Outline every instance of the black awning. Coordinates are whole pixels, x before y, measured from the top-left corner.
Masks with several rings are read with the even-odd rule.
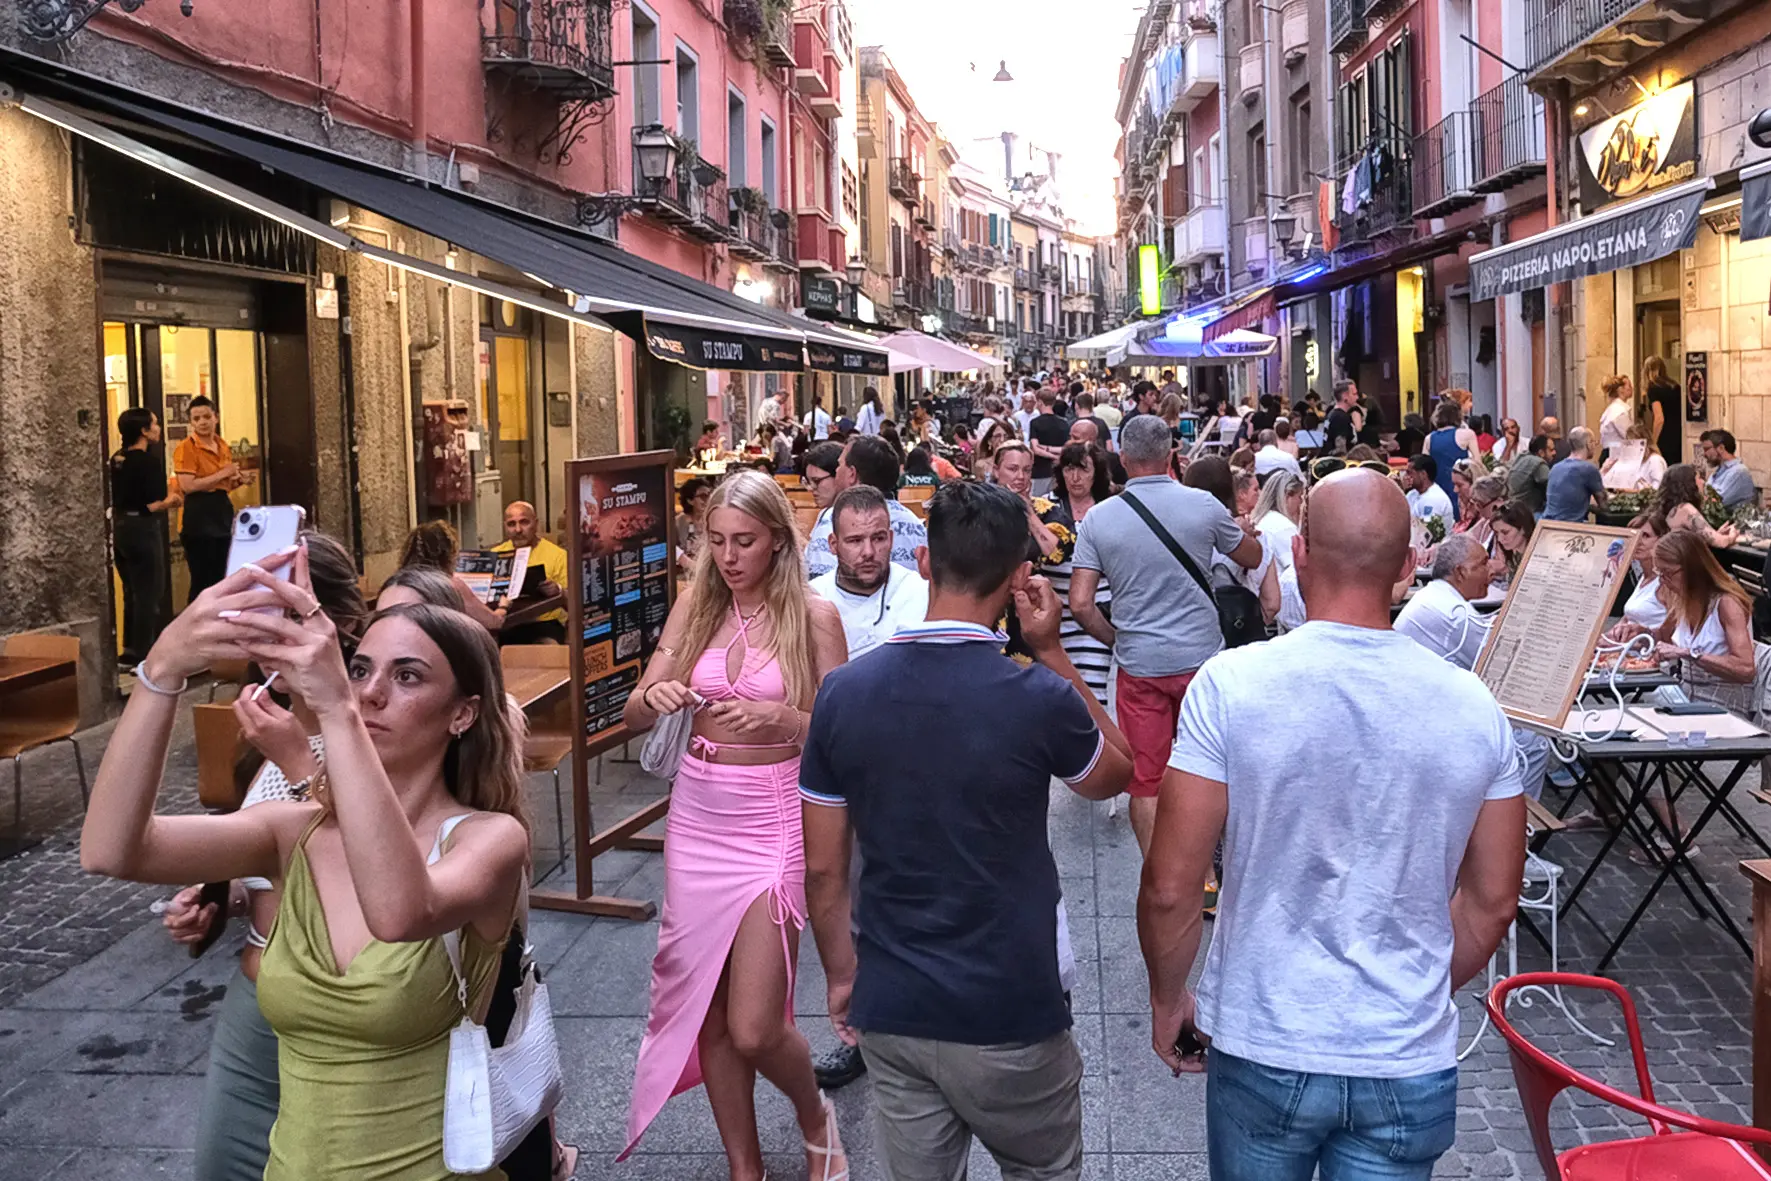
[[[1740,173],[1742,200],[1740,235],[1743,241],[1771,237],[1771,160],[1743,169]]]
[[[1443,255],[1454,253],[1467,241],[1470,227],[1465,226],[1407,243],[1398,248],[1319,272],[1306,279],[1289,281],[1282,278],[1274,289],[1273,294],[1278,306],[1283,307],[1389,273],[1393,273]]]
[[[667,359],[699,367],[779,372],[802,372],[806,330],[785,313],[763,309],[727,292],[634,256],[573,229],[469,196],[433,187],[413,178],[289,140],[272,140],[244,134],[167,109],[151,99],[83,88],[76,99],[91,117],[149,126],[256,164],[494,260],[576,296],[576,311],[608,320]],[[672,354],[676,346],[660,340],[655,348],[647,335],[664,331],[686,350],[698,343],[728,360],[704,363]]]
[[[1709,177],[1670,187],[1470,258],[1470,300],[1481,301],[1634,266],[1653,261],[1694,244],[1701,206],[1714,184]]]
[[[643,343],[654,357],[698,369],[738,370],[756,372],[802,372],[805,368],[804,346],[800,343],[749,334],[686,325],[648,317],[640,313],[605,313],[603,319]]]

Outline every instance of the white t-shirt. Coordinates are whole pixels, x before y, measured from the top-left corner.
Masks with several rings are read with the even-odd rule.
[[[1411,490],[1406,493],[1411,513],[1414,517],[1424,519],[1436,516],[1441,517],[1449,528],[1456,518],[1449,497],[1442,488],[1435,484],[1430,484],[1424,492]]]
[[[775,421],[782,416],[782,405],[778,396],[771,394],[764,398],[758,408],[758,425]]]
[[[855,595],[837,586],[835,570],[810,581],[811,589],[837,607],[842,621],[851,661],[879,646],[905,625],[926,620],[929,594],[928,584],[918,574],[891,563],[885,586],[871,595]]]
[[[1025,441],[1028,437],[1029,425],[1032,419],[1038,415],[1038,410],[1027,410],[1023,409],[1015,412],[1012,417],[1019,429],[1021,439]]]
[[[878,435],[883,421],[883,413],[871,403],[863,403],[856,417],[856,428],[859,434],[871,436]]]
[[[832,421],[830,415],[820,407],[815,407],[805,415],[804,424],[813,440],[824,440],[829,437]]]
[[[1302,478],[1301,468],[1296,457],[1283,450],[1276,444],[1261,447],[1255,454],[1255,472],[1258,478],[1278,470],[1286,470]]]
[[[1613,399],[1600,416],[1599,440],[1601,450],[1621,447],[1633,423],[1633,413],[1627,401],[1623,399]]]
[[[1404,607],[1393,624],[1395,630],[1414,639],[1429,651],[1464,669],[1472,669],[1488,637],[1488,629],[1468,600],[1447,581],[1435,580],[1419,588]]]
[[[1669,611],[1659,597],[1659,577],[1655,577],[1640,582],[1626,603],[1623,613],[1624,618],[1650,630],[1657,630],[1664,622]]]
[[[1184,698],[1170,767],[1228,785],[1228,805],[1218,915],[1197,996],[1199,1026],[1223,1052],[1280,1070],[1398,1079],[1456,1067],[1458,1024],[1449,977],[1454,940],[1449,905],[1467,844],[1483,802],[1522,793],[1512,730],[1490,692],[1478,679],[1395,632],[1313,621],[1275,640],[1225,651],[1202,666]],[[1434,723],[1430,753],[1422,755],[1421,702],[1430,702]]]

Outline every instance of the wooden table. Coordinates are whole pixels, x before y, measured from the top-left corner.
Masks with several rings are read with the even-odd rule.
[[[568,670],[540,667],[507,667],[504,671],[505,689],[526,710],[532,709],[565,689],[569,679]]]
[[[77,660],[46,657],[28,657],[0,655],[0,693],[12,692],[30,688],[76,674]]]
[[[503,624],[503,628],[514,628],[538,621],[544,616],[555,611],[563,611],[566,605],[564,594],[513,599],[507,607]]]

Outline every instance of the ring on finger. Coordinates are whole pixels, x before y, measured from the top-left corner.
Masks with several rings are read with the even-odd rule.
[[[321,605],[316,602],[313,607],[301,614],[300,618],[304,622],[311,619],[320,613],[322,609]]]

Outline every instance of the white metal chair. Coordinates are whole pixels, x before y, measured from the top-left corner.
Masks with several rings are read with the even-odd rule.
[[[1563,868],[1528,850],[1519,905],[1520,909],[1547,916],[1551,973],[1559,971],[1559,935],[1558,922],[1559,896]],[[1613,1042],[1586,1027],[1568,1006],[1560,987],[1549,988],[1533,985],[1515,990],[1521,1008],[1530,1008],[1538,996],[1560,1011],[1574,1028],[1596,1043],[1611,1047]],[[1518,975],[1517,922],[1509,926],[1504,946],[1507,959],[1506,977]],[[1492,1023],[1485,1005],[1482,1022],[1468,1043],[1457,1056],[1460,1062],[1472,1053]],[[1501,953],[1498,948],[1488,963],[1485,997],[1502,975],[1497,969]]]

